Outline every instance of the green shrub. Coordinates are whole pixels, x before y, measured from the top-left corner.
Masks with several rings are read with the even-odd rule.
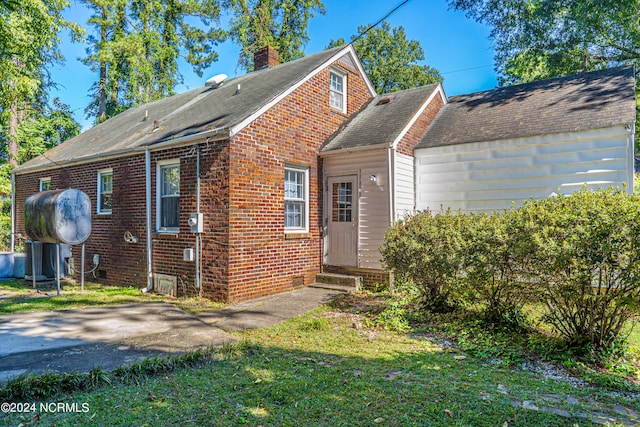
[[[453,214],[449,211],[441,212],[434,215],[428,210],[409,217],[390,228],[385,237],[385,244],[381,251],[384,265],[399,281],[409,283],[418,288],[421,301],[428,310],[441,311],[449,308],[449,301],[450,287],[457,283],[461,270],[461,260],[462,230],[465,226],[466,216]]]
[[[531,253],[534,259],[532,269],[538,280],[538,299],[548,307],[545,320],[574,346],[591,345],[600,350],[616,341],[626,321],[640,312],[640,204],[637,196],[631,196],[620,190],[590,191],[586,188],[569,196],[561,196],[527,203],[521,210],[528,221],[538,226],[531,229],[531,241],[535,243],[535,250]]]
[[[530,295],[526,281],[529,274],[529,257],[530,245],[526,229],[517,210],[500,215],[471,215],[463,236],[464,240],[462,257],[463,277],[463,292],[458,294],[458,298],[467,303],[475,304],[482,312],[483,321],[491,324],[505,326],[511,329],[520,330],[527,326],[526,316],[522,313],[522,307]]]
[[[454,304],[478,308],[485,321],[517,330],[529,326],[522,309],[525,302],[541,303],[547,308],[543,320],[574,348],[591,349],[606,353],[609,347],[619,344],[621,331],[627,321],[640,313],[640,196],[631,196],[620,190],[591,191],[585,188],[569,196],[561,196],[528,202],[503,214],[485,215],[420,212],[391,228],[385,238],[385,244],[381,251],[384,264],[397,278],[417,288],[425,308],[434,311]]]

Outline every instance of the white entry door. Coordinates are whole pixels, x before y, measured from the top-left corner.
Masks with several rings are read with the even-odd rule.
[[[347,266],[357,266],[358,242],[358,203],[357,176],[330,177],[328,181],[328,189],[327,230],[328,236],[327,261],[328,265]]]

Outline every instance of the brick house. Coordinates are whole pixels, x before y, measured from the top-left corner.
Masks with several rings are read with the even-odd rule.
[[[383,270],[378,250],[388,227],[425,200],[420,191],[433,148],[448,154],[474,145],[434,143],[431,130],[456,119],[456,126],[463,126],[467,119],[481,130],[486,110],[466,105],[468,117],[456,115],[464,109],[451,107],[440,84],[384,95],[377,95],[351,45],[328,50],[280,65],[276,53],[269,47],[256,52],[254,72],[180,94],[126,111],[71,139],[14,170],[13,235],[24,235],[24,202],[29,195],[47,189],[75,188],[84,191],[93,202],[92,233],[86,244],[86,253],[101,255],[96,278],[106,283],[161,289],[177,294],[200,294],[220,301],[235,302],[285,291],[310,284],[320,272],[348,273],[363,277],[365,285],[390,279]],[[614,82],[598,75],[588,83],[619,94],[601,105],[590,119],[600,114],[612,118],[605,124],[624,129],[635,112],[634,81],[625,69]],[[488,105],[520,104],[539,87],[533,86],[492,104],[496,91],[484,95]],[[625,149],[605,153],[619,157],[618,167],[626,168],[632,136]],[[581,87],[578,83],[563,92],[569,109],[586,104],[568,95]],[[447,181],[445,170],[440,178],[429,178],[436,183]],[[509,178],[491,185],[510,187]],[[193,217],[201,223],[192,228],[188,220]],[[553,184],[561,185],[565,175],[559,175]],[[73,257],[77,261],[79,248],[73,247]],[[587,136],[594,129],[577,129]],[[539,137],[544,139],[544,129],[538,128]]]

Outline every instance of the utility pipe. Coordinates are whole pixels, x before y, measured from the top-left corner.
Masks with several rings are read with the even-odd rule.
[[[61,273],[60,268],[61,270],[60,257],[60,244],[58,241],[56,244],[56,276],[57,294],[59,297],[61,288],[60,283],[61,277]]]
[[[84,279],[85,271],[85,243],[83,242],[81,246],[81,273],[80,271],[81,279],[81,292],[84,292],[84,288],[85,278]]]

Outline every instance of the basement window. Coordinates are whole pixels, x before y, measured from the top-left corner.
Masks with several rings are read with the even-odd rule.
[[[290,233],[308,232],[309,188],[309,181],[308,177],[309,173],[307,168],[291,167],[286,167],[284,181],[284,218],[285,232]]]
[[[157,231],[174,232],[179,232],[179,224],[180,210],[179,206],[180,198],[180,167],[179,160],[172,160],[174,161],[162,162],[157,165]]]
[[[346,113],[346,75],[334,70],[330,70],[330,107],[334,109],[338,110],[343,113]]]
[[[112,202],[113,180],[113,173],[112,169],[98,171],[97,177],[98,181],[97,196],[97,214],[112,214]]]

